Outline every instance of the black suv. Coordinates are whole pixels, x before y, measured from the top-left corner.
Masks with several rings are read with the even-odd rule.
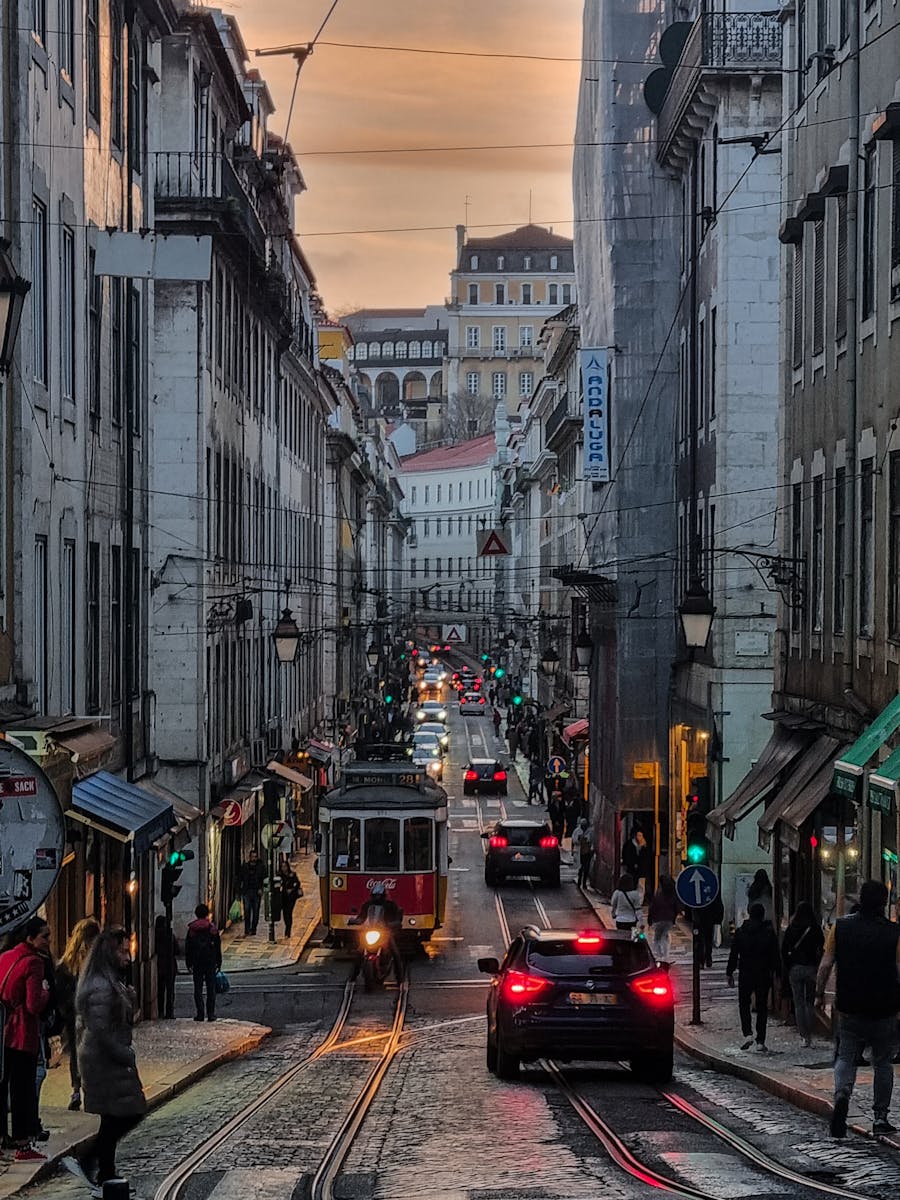
[[[630,1061],[632,1071],[645,1082],[668,1082],[673,1070],[674,998],[668,973],[657,964],[644,937],[634,940],[629,932],[598,929],[581,932],[526,927],[512,942],[501,964],[494,958],[478,959],[479,970],[493,976],[487,1003],[487,1067],[502,1079],[516,1078],[520,1062],[549,1057],[564,1061]]]
[[[484,831],[481,836],[487,840],[484,875],[487,886],[495,886],[507,877],[538,876],[547,886],[560,887],[560,854],[559,843],[550,826],[543,822],[523,819],[497,821],[492,830]]]
[[[464,770],[463,783],[463,791],[465,795],[469,795],[483,792],[507,796],[507,769],[497,759],[475,758],[469,760]]]

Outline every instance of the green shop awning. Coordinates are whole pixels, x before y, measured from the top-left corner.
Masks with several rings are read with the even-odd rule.
[[[861,797],[863,772],[866,764],[887,740],[900,726],[900,695],[897,695],[834,764],[832,792],[858,803]]]
[[[872,809],[890,815],[898,798],[898,786],[900,786],[900,749],[896,749],[886,760],[869,774],[868,806]]]

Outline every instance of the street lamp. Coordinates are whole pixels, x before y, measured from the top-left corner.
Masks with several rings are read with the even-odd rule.
[[[554,647],[550,646],[545,648],[541,654],[541,667],[545,675],[551,678],[555,678],[560,661],[560,656]]]
[[[279,663],[292,663],[296,657],[300,641],[300,631],[289,609],[285,608],[273,632],[272,637]]]
[[[530,641],[526,635],[519,647],[519,651],[522,663],[526,664],[530,658],[532,647]]]
[[[380,660],[380,651],[374,640],[369,646],[366,652],[367,663],[371,669],[375,669],[378,665]]]
[[[694,576],[678,610],[686,645],[690,649],[702,649],[706,646],[716,609],[700,578]]]
[[[575,642],[574,646],[577,663],[579,668],[583,670],[588,670],[591,665],[593,653],[593,640],[587,631],[586,627],[582,625],[582,629]]]
[[[516,639],[515,634],[511,631],[507,636],[506,641],[508,649],[512,650],[516,644]]]
[[[19,276],[8,253],[11,243],[4,238],[0,238],[0,377],[7,373],[11,365],[25,299],[31,287],[31,283]]]

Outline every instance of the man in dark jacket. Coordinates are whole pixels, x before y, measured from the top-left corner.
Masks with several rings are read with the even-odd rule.
[[[845,1137],[846,1120],[859,1058],[867,1045],[871,1047],[873,1074],[873,1135],[884,1135],[895,1131],[888,1118],[893,1086],[892,1056],[897,1045],[897,1014],[900,1007],[900,926],[885,918],[888,890],[882,882],[869,880],[860,889],[858,911],[837,921],[828,934],[816,981],[816,1001],[821,1007],[832,968],[836,969],[836,1003],[839,1025],[839,1043],[834,1072],[834,1105],[831,1121],[831,1136]]]
[[[260,910],[260,903],[265,873],[265,869],[259,858],[256,850],[250,850],[247,861],[241,865],[239,878],[244,910],[245,936],[256,934]]]
[[[203,903],[195,908],[195,920],[188,926],[185,944],[185,962],[188,969],[192,971],[194,985],[195,1021],[204,1021],[204,986],[206,990],[206,1019],[211,1022],[215,1020],[215,977],[222,964],[221,939],[217,928],[209,919],[209,908]]]
[[[771,923],[765,920],[764,909],[760,903],[750,904],[747,919],[735,933],[726,969],[729,987],[734,987],[734,972],[737,967],[739,976],[738,989],[739,1010],[743,1036],[742,1050],[754,1046],[751,1016],[751,998],[755,998],[756,1014],[756,1035],[755,1050],[765,1054],[768,1010],[768,999],[774,976],[779,972],[780,960],[777,936]]]

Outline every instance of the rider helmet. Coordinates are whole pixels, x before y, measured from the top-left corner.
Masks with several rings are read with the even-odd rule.
[[[383,881],[378,881],[374,883],[371,892],[371,897],[374,899],[384,899],[386,894],[385,885]]]

